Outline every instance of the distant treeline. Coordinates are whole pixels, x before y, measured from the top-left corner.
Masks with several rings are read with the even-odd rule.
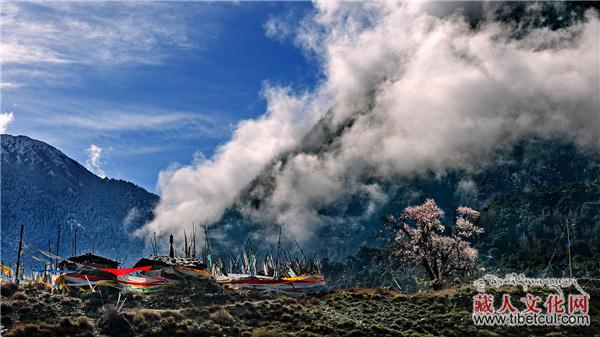
[[[512,193],[496,198],[489,206],[482,210],[478,225],[486,230],[474,243],[479,250],[479,262],[486,272],[502,275],[509,272],[523,273],[532,276],[569,276],[568,242],[567,235],[570,239],[573,275],[577,277],[600,276],[600,182],[596,181],[588,184],[578,183],[569,184],[554,188]],[[419,275],[419,269],[413,266],[399,263],[386,252],[384,248],[370,248],[363,245],[354,256],[349,256],[343,263],[324,259],[323,269],[329,285],[342,288],[359,287],[400,287],[406,291],[413,291],[419,288],[418,278],[424,279],[425,275]],[[568,235],[566,225],[570,225]]]

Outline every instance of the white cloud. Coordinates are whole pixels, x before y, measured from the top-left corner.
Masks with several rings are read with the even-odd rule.
[[[339,200],[352,195],[363,195],[371,201],[367,213],[385,201],[385,194],[373,180],[391,181],[430,172],[442,175],[449,170],[478,170],[499,146],[506,145],[524,137],[564,137],[595,151],[599,150],[598,129],[598,71],[598,17],[589,14],[585,21],[562,30],[532,29],[519,40],[512,39],[513,26],[488,21],[474,31],[460,16],[438,17],[427,13],[420,4],[318,2],[316,13],[304,19],[295,41],[322,62],[325,80],[313,92],[297,95],[282,90],[268,91],[268,110],[264,117],[240,123],[231,141],[221,147],[213,158],[162,172],[158,181],[162,199],[156,210],[157,216],[142,232],[177,233],[179,227],[193,222],[208,223],[218,220],[226,207],[231,206],[241,190],[269,164],[265,181],[258,183],[250,193],[262,202],[258,211],[246,206],[246,214],[267,223],[279,223],[300,239],[308,239],[322,223],[342,220],[319,214],[319,209],[334,207]],[[327,110],[329,115],[320,122],[321,131],[313,133],[309,142],[299,144],[304,135]]]
[[[265,23],[263,27],[265,31],[265,35],[270,38],[278,40],[283,40],[289,37],[293,33],[292,24],[289,20],[286,20],[286,18],[272,16]]]
[[[304,24],[298,39],[306,49],[318,53],[323,62],[326,81],[319,89],[335,93],[331,119],[323,122],[331,130],[341,129],[340,135],[322,141],[331,143],[318,152],[293,153],[274,165],[272,187],[259,186],[260,209],[248,213],[266,223],[281,223],[300,238],[308,238],[320,224],[337,220],[319,214],[319,209],[333,207],[342,198],[360,193],[371,179],[388,181],[432,171],[440,175],[452,169],[475,170],[481,167],[498,147],[524,137],[563,137],[596,151],[600,149],[598,134],[600,119],[597,99],[599,79],[598,68],[598,17],[588,14],[586,21],[562,30],[534,29],[520,40],[510,39],[512,27],[496,23],[488,23],[474,31],[459,17],[439,18],[422,11],[419,5],[390,3],[380,4],[343,4],[327,2],[318,4],[318,13]]]
[[[195,125],[210,131],[210,126],[213,122],[211,118],[201,114],[187,113],[182,112],[152,113],[127,112],[123,111],[105,111],[91,114],[79,115],[64,113],[57,113],[39,121],[55,125],[70,126],[80,128],[104,131],[131,130],[167,129],[184,125]]]
[[[141,214],[137,207],[130,208],[126,215],[122,222],[123,225],[125,229],[129,229],[132,224],[137,220],[140,218]]]
[[[93,173],[102,178],[106,177],[105,173],[101,166],[102,164],[102,155],[103,149],[95,144],[91,144],[86,150],[88,157],[85,163],[87,168]]]
[[[133,5],[122,3],[2,3],[3,14],[1,22],[2,34],[0,61],[5,64],[61,63],[108,64],[131,63],[156,63],[162,60],[170,47],[187,48],[191,46],[183,24],[175,16],[161,13],[166,7],[162,4],[149,3],[142,5]]]
[[[457,185],[457,189],[455,193],[461,196],[469,197],[473,197],[477,196],[478,190],[478,188],[476,182],[470,178],[464,178],[459,181]]]
[[[12,82],[0,82],[0,89],[5,89],[3,90],[9,89],[13,89],[21,87],[21,84]]]
[[[0,64],[9,64],[14,63],[18,64],[41,63],[51,63],[62,64],[69,63],[71,62],[60,55],[52,51],[42,47],[22,45],[16,42],[4,41],[0,43],[1,50],[0,55]]]
[[[157,189],[162,198],[155,211],[155,219],[136,233],[143,236],[155,232],[160,235],[174,234],[179,235],[179,228],[184,225],[212,223],[221,217],[225,209],[231,205],[241,189],[251,181],[269,161],[278,155],[293,148],[308,130],[321,117],[326,96],[291,95],[288,89],[267,87],[264,92],[268,105],[266,114],[256,120],[246,120],[239,123],[230,141],[218,148],[215,155],[208,160],[201,155],[195,155],[195,161],[190,165],[168,169],[160,173]]]
[[[191,3],[186,4],[151,2],[0,2],[0,28],[2,35],[0,42],[0,58],[4,81],[18,83],[26,88],[43,85],[76,85],[85,69],[100,69],[104,71],[118,71],[122,66],[151,65],[162,64],[176,55],[189,51],[197,52],[214,36],[215,26],[211,20],[195,20],[196,16],[206,11],[209,6]],[[193,30],[188,24],[193,21]]]
[[[14,113],[12,112],[8,112],[6,113],[0,113],[0,133],[5,133],[7,130],[8,125],[14,120]]]
[[[214,138],[222,137],[231,131],[227,117],[223,112],[200,107],[196,110],[185,110],[171,109],[148,104],[116,103],[83,98],[74,99],[40,93],[23,101],[23,105],[19,107],[21,113],[27,113],[28,125],[29,129],[45,130],[60,127],[63,135],[80,139],[91,136],[115,136],[142,131],[152,133],[152,137],[160,137],[152,147],[159,145],[164,146],[166,140],[201,138],[209,137]]]

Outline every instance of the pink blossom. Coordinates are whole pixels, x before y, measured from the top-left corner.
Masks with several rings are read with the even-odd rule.
[[[480,227],[475,226],[472,222],[462,217],[458,217],[456,221],[455,228],[457,232],[457,234],[466,238],[468,238],[474,235],[483,233],[485,231]]]
[[[480,214],[479,212],[475,210],[468,207],[463,206],[459,206],[457,209],[457,211],[461,216],[465,217],[469,217],[473,219],[474,220],[478,218],[479,218]]]
[[[479,212],[468,207],[461,206],[457,210],[458,216],[454,228],[454,233],[445,233],[445,227],[442,221],[444,214],[433,199],[427,199],[423,204],[405,208],[394,243],[392,253],[400,258],[421,263],[431,281],[438,283],[451,276],[462,276],[466,273],[475,269],[475,262],[477,258],[477,251],[464,239],[483,232],[483,229],[474,225],[473,221],[480,216]],[[385,222],[397,225],[398,221],[392,216],[387,216]]]

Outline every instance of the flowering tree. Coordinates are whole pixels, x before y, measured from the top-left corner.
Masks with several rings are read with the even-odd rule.
[[[433,199],[427,199],[423,204],[405,208],[400,220],[391,215],[386,216],[385,222],[397,229],[396,237],[392,245],[392,254],[405,260],[416,262],[423,267],[428,277],[433,283],[434,287],[440,287],[447,278],[455,276],[462,276],[474,269],[477,252],[465,239],[481,233],[483,229],[474,225],[473,221],[479,217],[479,212],[470,208],[461,206],[457,210],[457,216],[453,230],[448,232],[442,221],[444,214]]]

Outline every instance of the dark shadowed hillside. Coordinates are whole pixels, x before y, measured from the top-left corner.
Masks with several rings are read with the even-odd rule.
[[[61,228],[61,241],[59,249],[59,256],[70,255],[72,239],[77,229],[77,251],[92,250],[121,260],[128,256],[129,261],[142,253],[143,241],[130,238],[129,233],[151,218],[153,208],[158,200],[157,196],[132,183],[125,181],[98,177],[81,165],[50,145],[24,136],[14,136],[3,134],[1,138],[1,195],[2,257],[4,263],[14,263],[17,249],[19,225],[25,224],[25,242],[40,248],[47,249],[50,241],[51,251],[55,252],[59,223]]]
[[[480,221],[485,230],[479,242],[480,256],[486,266],[506,272],[518,271],[533,275],[565,276],[569,275],[568,243],[570,238],[572,258],[572,268],[575,276],[600,276],[600,262],[597,258],[600,253],[600,183],[596,181],[588,184],[579,183],[563,185],[550,189],[537,190],[524,193],[511,193],[496,199],[483,211]]]

